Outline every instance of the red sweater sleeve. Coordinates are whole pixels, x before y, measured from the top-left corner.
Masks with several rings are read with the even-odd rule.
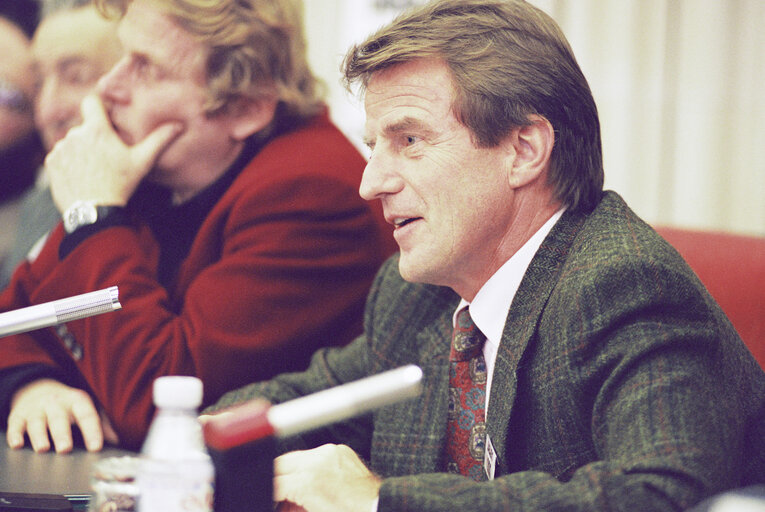
[[[205,383],[205,404],[211,403],[227,390],[283,372],[303,369],[318,346],[346,343],[361,332],[361,319],[366,293],[381,262],[393,251],[392,237],[381,220],[381,211],[359,199],[357,191],[364,160],[329,122],[322,122],[272,142],[243,170],[203,223],[177,275],[176,283],[168,290],[157,282],[158,247],[148,228],[111,227],[88,238],[60,262],[56,254],[63,233],[59,227],[35,263],[19,271],[13,291],[0,296],[0,305],[35,303],[117,285],[123,310],[69,323],[68,330],[83,356],[76,360],[51,330],[9,338],[10,344],[0,345],[0,368],[33,362],[71,366],[84,377],[97,401],[105,409],[125,446],[136,447],[142,442],[152,414],[151,385],[156,376],[174,374],[198,375]]]

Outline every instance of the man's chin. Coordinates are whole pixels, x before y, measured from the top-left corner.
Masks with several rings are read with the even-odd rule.
[[[44,133],[43,136],[45,146],[48,152],[50,152],[56,144],[66,136],[68,132],[68,129],[60,129],[53,132]]]
[[[165,185],[163,178],[163,174],[160,169],[158,169],[155,165],[144,178],[145,181],[153,183],[159,185]]]
[[[417,283],[425,282],[423,268],[416,262],[411,254],[401,251],[400,253],[398,266],[401,277],[408,282]]]

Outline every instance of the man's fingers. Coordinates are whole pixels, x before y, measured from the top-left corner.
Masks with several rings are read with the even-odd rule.
[[[299,462],[302,458],[304,452],[297,451],[295,452],[289,452],[279,456],[274,459],[274,475],[277,476],[292,473],[299,467]]]
[[[184,125],[179,122],[169,122],[161,125],[155,129],[141,141],[132,148],[133,157],[135,162],[141,166],[147,168],[152,166],[160,153],[184,130]]]
[[[103,438],[104,442],[108,442],[115,445],[119,444],[119,437],[116,431],[113,427],[108,417],[103,410],[99,415],[103,434]]]
[[[61,453],[67,453],[71,451],[73,447],[72,431],[68,413],[62,408],[56,407],[47,409],[47,426],[56,452]]]
[[[284,510],[302,510],[300,497],[301,489],[310,488],[311,484],[308,480],[313,476],[310,466],[315,455],[315,449],[309,450],[289,452],[274,458],[273,498],[275,502],[288,502],[290,506]]]
[[[286,501],[286,490],[287,486],[286,481],[288,477],[282,476],[274,476],[272,486],[273,500],[278,503],[279,502]]]
[[[279,502],[285,501],[315,512],[370,510],[379,493],[381,481],[369,471],[353,450],[345,445],[326,444],[309,450],[291,452],[278,457],[274,460],[274,501]]]
[[[50,442],[48,432],[46,419],[41,417],[36,417],[27,420],[27,424],[26,428],[30,441],[32,447],[35,452],[46,452],[50,450]]]
[[[273,501],[280,504],[277,510],[282,511],[296,512],[306,510],[300,503],[300,491],[304,486],[305,482],[293,474],[288,476],[278,476],[273,478]]]
[[[286,453],[275,458],[274,463],[274,475],[276,476],[299,472],[312,466],[316,463],[321,463],[329,447],[333,447],[336,445],[323,445],[314,449],[294,451]]]
[[[88,451],[99,451],[103,446],[103,432],[99,415],[89,397],[85,396],[86,399],[77,401],[72,404],[72,414],[74,422],[77,424],[82,434],[85,445]]]
[[[100,450],[103,445],[103,436],[99,415],[91,398],[84,390],[70,387],[57,381],[46,379],[40,379],[24,386],[14,394],[8,419],[6,438],[10,447],[23,447],[25,431],[29,437],[32,448],[39,453],[50,450],[52,440],[57,452],[70,452],[73,448],[72,423],[76,423],[82,432],[86,447],[90,450]]]
[[[95,94],[90,94],[85,97],[81,103],[80,108],[83,120],[83,123],[91,121],[96,121],[100,123],[109,123],[109,121],[103,104],[99,97]]]
[[[306,509],[300,506],[286,501],[283,501],[278,503],[276,508],[276,512],[306,512]]]
[[[13,415],[9,415],[7,424],[6,439],[9,446],[15,450],[24,446],[24,435],[26,424],[26,422]]]
[[[24,445],[24,439],[23,434],[16,432],[6,432],[6,440],[9,447],[13,449],[21,449]]]

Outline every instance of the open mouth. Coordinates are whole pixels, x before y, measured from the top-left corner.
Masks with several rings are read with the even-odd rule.
[[[417,220],[421,219],[421,217],[411,217],[413,218],[397,219],[393,222],[396,228],[401,228]]]

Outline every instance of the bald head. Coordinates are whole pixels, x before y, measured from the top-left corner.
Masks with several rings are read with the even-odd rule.
[[[84,96],[93,90],[99,78],[109,70],[121,55],[121,47],[116,35],[116,22],[104,19],[92,5],[66,9],[51,14],[42,20],[33,37],[32,52],[39,77],[37,96],[35,103],[35,118],[47,149],[64,136],[69,129],[80,122],[79,106]]]

